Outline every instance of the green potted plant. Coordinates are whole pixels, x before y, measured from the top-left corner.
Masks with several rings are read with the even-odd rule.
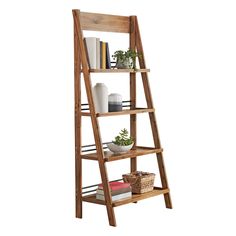
[[[134,143],[133,139],[129,134],[127,130],[128,129],[124,129],[126,128],[122,129],[112,142],[113,143],[108,143],[107,146],[110,151],[116,153],[124,153],[128,151],[132,148]]]
[[[116,61],[116,67],[119,69],[135,69],[136,67],[136,57],[142,56],[134,50],[130,49],[126,50],[128,51],[119,50],[115,51],[113,55],[112,56]]]

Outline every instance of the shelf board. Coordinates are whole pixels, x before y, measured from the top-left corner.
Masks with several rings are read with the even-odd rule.
[[[156,110],[153,108],[136,108],[134,109],[127,109],[120,111],[115,112],[101,113],[96,113],[96,117],[102,117],[111,116],[126,115],[142,113],[153,112]],[[91,113],[89,112],[81,112],[81,115],[84,116],[91,116]]]
[[[90,69],[90,71],[89,69],[90,73],[128,73],[126,72],[131,73],[141,73],[150,72],[150,69]]]
[[[139,201],[145,199],[163,194],[165,194],[169,192],[169,189],[165,188],[167,189],[156,187],[154,187],[154,190],[146,193],[140,194],[132,194],[132,196],[131,198],[123,199],[118,201],[114,201],[112,204],[113,207],[115,207],[130,203]],[[92,203],[96,204],[105,205],[105,201],[100,200],[96,199],[96,194],[90,194],[92,195],[83,196],[82,199],[83,201]]]
[[[159,148],[154,148],[137,146],[135,148],[125,153],[117,154],[115,154],[109,151],[104,151],[104,161],[107,162],[115,161],[124,159],[129,158],[136,158],[134,157],[150,154],[156,153],[160,153],[164,150],[162,148],[158,149]],[[85,154],[81,155],[82,160],[83,159],[94,160],[98,160],[96,151],[93,153]]]

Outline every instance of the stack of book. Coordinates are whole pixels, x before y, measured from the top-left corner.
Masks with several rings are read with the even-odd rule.
[[[90,69],[110,69],[111,67],[110,54],[109,50],[109,46],[107,42],[100,41],[100,39],[95,37],[85,37],[85,45],[87,50],[87,54],[88,56]]]
[[[116,201],[124,199],[131,198],[132,194],[131,187],[129,183],[115,182],[110,182],[110,187],[112,199],[112,201]],[[101,183],[98,187],[96,194],[96,199],[103,200],[103,201],[105,200],[103,187]]]

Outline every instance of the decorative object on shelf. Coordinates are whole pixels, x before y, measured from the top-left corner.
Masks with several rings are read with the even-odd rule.
[[[93,88],[93,92],[94,102],[96,113],[107,113],[108,111],[108,89],[104,83],[96,83],[96,84]]]
[[[116,136],[114,141],[111,142],[113,143],[108,143],[107,146],[110,151],[115,153],[116,154],[120,153],[124,153],[130,150],[133,146],[134,142],[132,137],[130,136],[129,135],[127,129],[126,130],[125,128],[121,130],[118,136]]]
[[[99,69],[100,67],[100,39],[95,37],[86,37],[85,40],[85,44],[87,52],[89,65],[90,69]]]
[[[138,171],[127,174],[122,175],[124,182],[129,183],[131,184],[132,192],[133,193],[145,193],[153,190],[154,182],[155,178],[155,174],[146,172]]]
[[[116,67],[119,69],[135,69],[136,67],[136,57],[140,57],[142,55],[138,54],[135,50],[128,49],[127,51],[119,50],[115,51],[115,52],[112,56],[115,60],[116,58]]]
[[[122,110],[122,96],[120,94],[116,93],[111,93],[108,97],[108,108],[109,112],[123,111]]]
[[[116,181],[109,183],[111,192],[112,201],[116,201],[128,198],[131,198],[132,194],[132,192],[131,187],[129,183],[125,183]],[[99,184],[96,193],[96,199],[105,201],[103,186],[102,184]]]

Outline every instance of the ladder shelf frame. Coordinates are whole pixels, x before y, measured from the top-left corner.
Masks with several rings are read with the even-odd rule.
[[[76,218],[82,218],[82,201],[105,205],[107,210],[108,219],[111,226],[116,226],[116,220],[114,211],[114,207],[137,201],[162,194],[164,195],[166,208],[172,208],[170,193],[163,158],[163,151],[160,142],[155,114],[148,77],[150,70],[146,68],[143,48],[138,23],[137,16],[131,16],[129,17],[94,13],[80,12],[80,10],[72,10],[74,22],[74,83],[75,87],[74,91],[75,101],[75,189]],[[144,194],[133,194],[131,199],[125,199],[120,201],[112,202],[107,171],[106,162],[121,160],[126,158],[130,158],[130,172],[137,171],[137,156],[155,153],[157,160],[162,187],[154,187],[154,191]],[[139,58],[140,69],[105,69],[90,69],[84,43],[83,30],[113,32],[129,33],[130,38],[130,48],[136,51],[143,56]],[[96,113],[92,93],[92,86],[90,73],[129,73],[130,81],[130,109],[124,110],[120,112]],[[100,117],[115,116],[117,115],[130,115],[130,133],[134,140],[134,148],[129,152],[125,154],[117,156],[103,150],[103,146],[101,136],[98,119]],[[98,161],[102,183],[104,188],[104,193],[105,201],[98,201],[94,193],[83,197],[82,176],[82,159],[94,160]],[[136,146],[137,134],[137,114],[148,112],[151,126],[154,143],[154,148]],[[95,141],[96,153],[83,154],[81,140],[81,124],[82,116],[89,116],[91,119]],[[136,72],[141,74],[144,91],[147,104],[147,108],[136,108]],[[83,74],[88,102],[89,112],[83,112],[81,108],[81,80],[81,74]]]

